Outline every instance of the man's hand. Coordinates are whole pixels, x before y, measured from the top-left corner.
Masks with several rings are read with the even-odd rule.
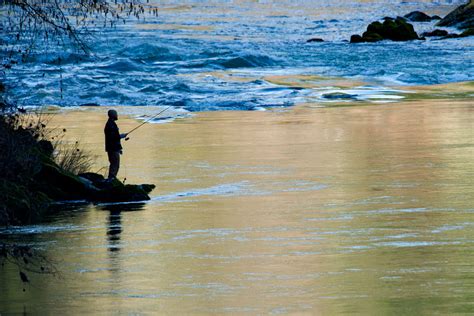
[[[128,135],[128,133],[122,133],[124,134],[120,134],[120,138],[122,139],[127,137]]]

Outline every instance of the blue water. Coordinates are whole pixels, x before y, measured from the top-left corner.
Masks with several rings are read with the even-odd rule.
[[[346,42],[352,34],[361,34],[369,22],[388,16],[403,15],[414,10],[443,16],[463,1],[257,1],[159,1],[159,17],[146,16],[145,21],[129,20],[127,24],[114,29],[101,30],[91,42],[93,54],[87,57],[79,52],[61,53],[61,66],[54,53],[32,55],[26,63],[19,65],[7,74],[8,82],[20,105],[48,105],[75,106],[85,104],[95,104],[107,106],[128,105],[176,106],[191,111],[224,110],[258,110],[307,102],[321,103],[334,101],[331,93],[343,91],[347,94],[335,99],[392,101],[399,99],[398,90],[405,85],[426,85],[474,80],[474,37],[439,41],[433,39],[401,43],[387,41],[370,44],[350,44]],[[296,83],[302,76],[338,77],[360,82],[346,91],[333,82],[315,79],[300,86]],[[434,23],[413,23],[418,33],[434,28]],[[324,38],[325,43],[305,43],[312,37]],[[274,78],[293,78],[293,84],[287,84]]]

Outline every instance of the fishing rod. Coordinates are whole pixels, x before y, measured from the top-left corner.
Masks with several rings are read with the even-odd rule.
[[[139,128],[152,120],[172,107],[173,106],[168,106],[163,110],[161,111],[157,114],[151,117],[137,126],[127,133],[127,136]],[[127,137],[126,136],[125,141],[128,141],[129,139],[129,137]]]

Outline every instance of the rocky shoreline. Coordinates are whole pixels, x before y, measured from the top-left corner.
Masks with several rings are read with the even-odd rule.
[[[385,40],[398,41],[426,40],[426,37],[436,37],[440,39],[448,39],[474,36],[474,0],[470,0],[468,3],[460,6],[443,18],[436,16],[430,16],[423,12],[415,11],[409,13],[402,17],[395,17],[397,18],[387,17],[383,18],[382,21],[375,21],[369,24],[365,32],[361,35],[355,34],[351,36],[350,43],[371,43]],[[460,33],[450,33],[446,30],[438,29],[423,33],[420,37],[415,30],[414,25],[408,22],[415,22],[420,23],[433,21],[434,20],[440,20],[435,26],[442,27],[455,27],[464,31]],[[313,43],[324,42],[323,38],[310,38],[306,43]]]
[[[3,164],[8,161],[9,166],[4,166],[5,172],[0,177],[0,225],[22,225],[40,222],[52,211],[51,206],[57,202],[66,203],[73,201],[80,201],[85,203],[114,202],[132,202],[150,200],[149,194],[156,186],[151,184],[143,184],[139,185],[125,184],[116,179],[108,182],[102,175],[95,173],[83,173],[78,175],[66,170],[56,163],[54,157],[54,148],[51,142],[45,139],[37,140],[39,135],[32,133],[31,128],[11,128],[2,123],[2,129],[6,141],[2,141],[4,153],[0,160]],[[14,154],[8,156],[9,152]]]

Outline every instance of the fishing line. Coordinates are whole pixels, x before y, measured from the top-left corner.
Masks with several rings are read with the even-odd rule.
[[[127,133],[127,136],[147,123],[148,123],[152,120],[172,107],[173,106],[168,106],[163,110],[161,111],[157,114],[151,117],[147,120],[137,126]],[[126,136],[125,141],[128,141],[129,139],[129,137],[127,137]]]

